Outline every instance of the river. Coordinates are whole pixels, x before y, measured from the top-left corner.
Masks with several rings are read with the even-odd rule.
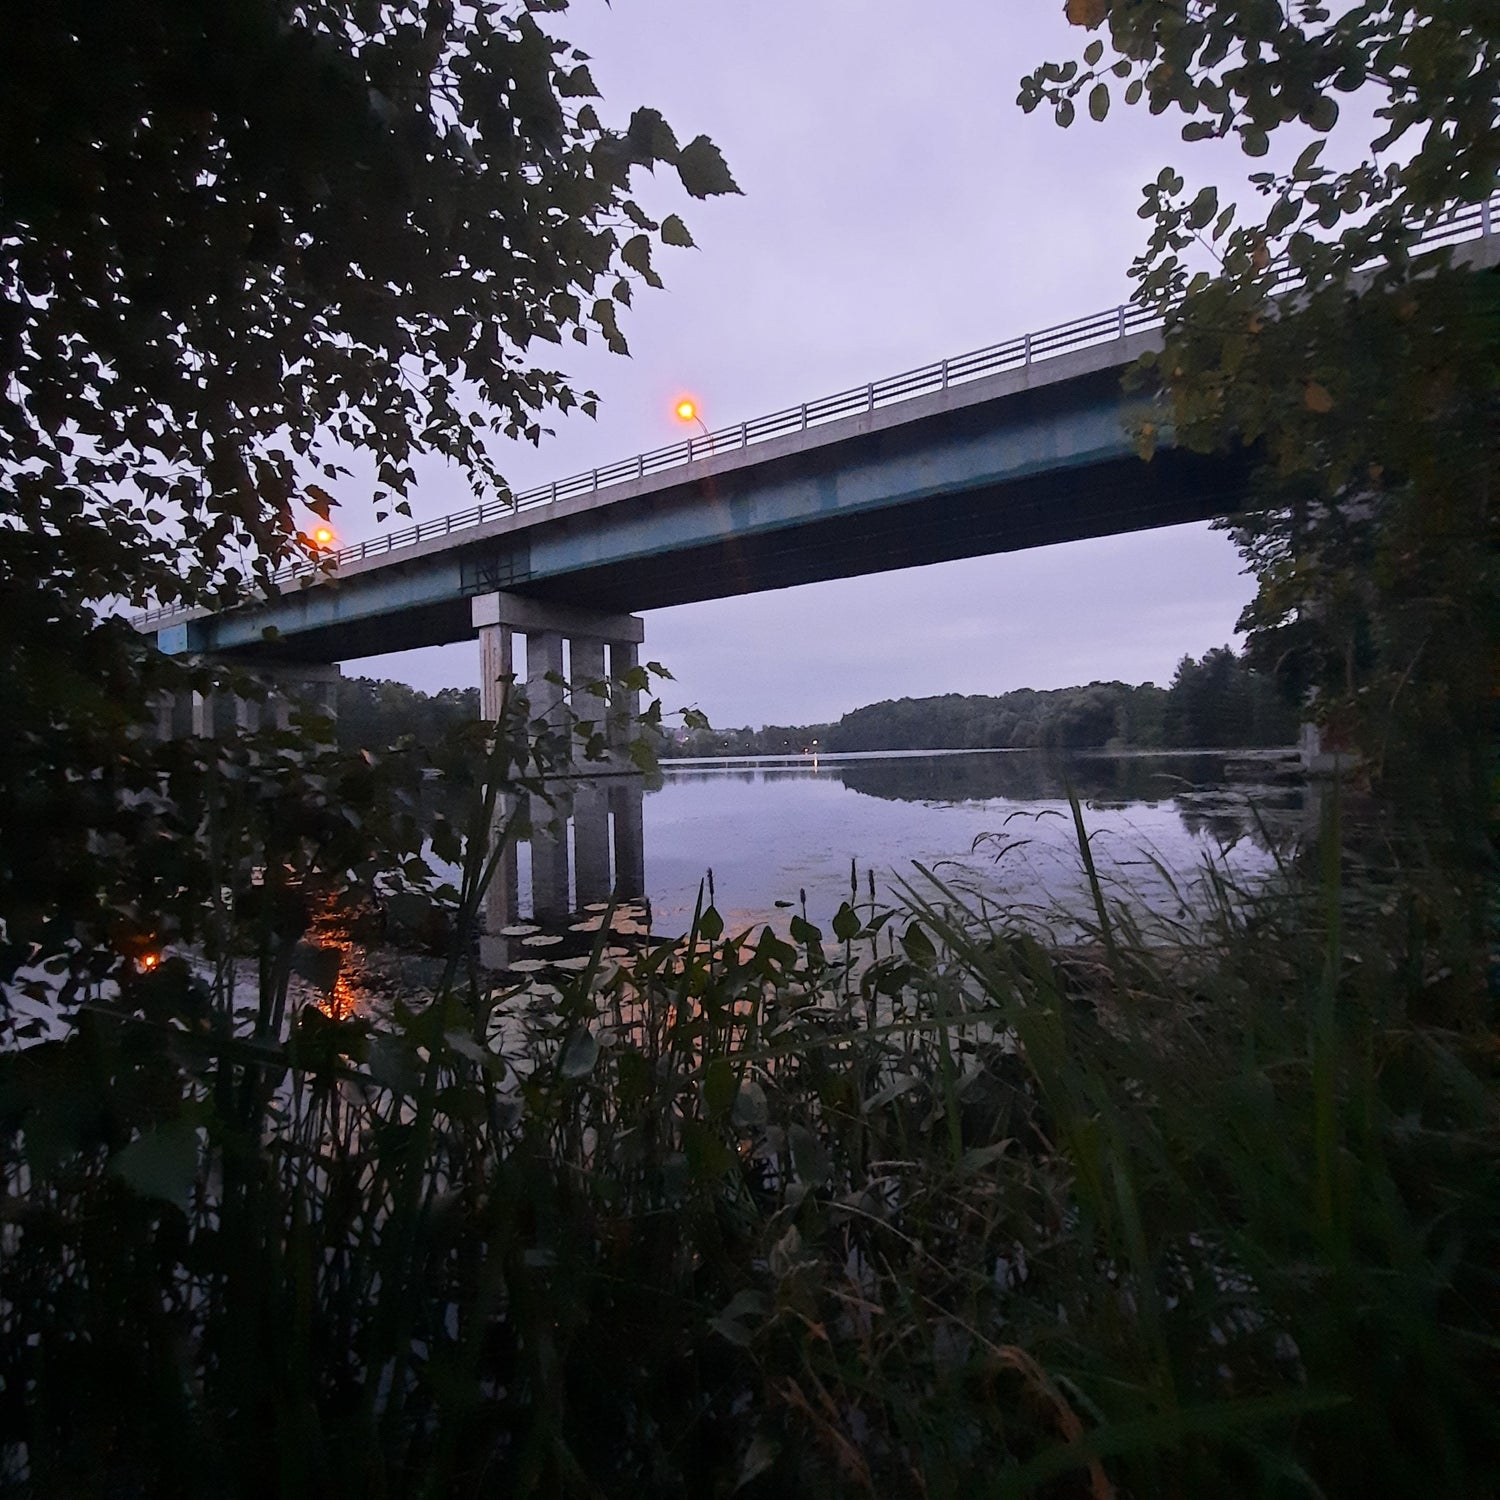
[[[767,921],[782,927],[805,898],[808,918],[824,924],[850,894],[852,867],[863,902],[872,876],[880,901],[895,895],[904,881],[925,886],[918,864],[979,898],[1042,912],[1075,899],[1083,880],[1067,788],[1082,804],[1095,862],[1106,885],[1134,900],[1179,907],[1175,885],[1187,888],[1209,860],[1236,879],[1252,879],[1272,865],[1277,850],[1290,847],[1301,827],[1303,795],[1282,752],[1051,755],[1026,751],[966,751],[664,762],[660,783],[646,790],[641,811],[645,888],[654,932],[665,935],[684,930],[711,870],[715,903],[731,929]],[[521,849],[521,915],[528,913],[529,859]]]

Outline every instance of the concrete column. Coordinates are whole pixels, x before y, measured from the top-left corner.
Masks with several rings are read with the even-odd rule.
[[[570,643],[570,679],[572,686],[572,708],[575,719],[591,726],[589,733],[604,736],[607,731],[608,698],[603,695],[606,676],[605,643],[602,639],[575,636]],[[575,739],[575,758],[582,762],[582,768],[586,770],[589,764],[581,757],[586,742]],[[600,692],[587,691],[592,684],[600,684]]]
[[[337,692],[342,669],[336,664],[310,663],[278,663],[260,671],[271,690],[261,716],[264,727],[269,719],[280,730],[290,729],[292,714],[298,710],[337,720]]]
[[[504,968],[513,956],[511,939],[504,936],[502,929],[517,922],[519,914],[519,891],[516,842],[513,838],[500,854],[490,884],[485,893],[480,948],[480,962],[491,968]],[[505,828],[520,806],[522,801],[512,794],[503,794],[497,798],[491,833],[491,851],[504,835]]]
[[[564,673],[564,636],[558,631],[540,630],[527,633],[527,692],[532,720],[543,719],[554,731],[565,728],[561,712],[562,688],[546,679],[550,675],[560,679]]]
[[[573,792],[573,846],[575,863],[576,905],[580,908],[588,903],[607,900],[612,887],[610,863],[610,801],[606,778],[593,777],[581,782]]]
[[[258,730],[261,720],[262,705],[253,699],[235,695],[232,700],[235,730],[240,733],[252,733]]]
[[[571,911],[568,822],[573,797],[565,787],[558,786],[550,790],[553,805],[532,798],[531,865],[534,919],[540,923],[554,922],[565,918]]]
[[[482,657],[486,631],[503,628],[524,633],[527,639],[527,687],[531,719],[544,718],[555,731],[567,728],[559,711],[560,691],[543,680],[548,671],[563,675],[563,639],[573,642],[571,675],[575,684],[603,678],[602,643],[611,643],[611,671],[618,671],[623,660],[635,661],[635,649],[644,638],[644,626],[639,617],[625,614],[609,614],[569,605],[549,603],[502,591],[474,597],[471,602],[471,622],[481,641]],[[583,717],[605,719],[608,713],[595,713],[595,704],[580,701],[574,705]],[[496,663],[503,658],[504,637],[498,633],[493,638]],[[491,672],[488,660],[482,669],[485,680],[497,680],[501,671]]]
[[[290,729],[293,702],[286,689],[278,682],[270,686],[266,702],[261,706],[262,727],[272,727],[279,732],[284,732]]]
[[[161,743],[166,743],[174,737],[174,721],[176,702],[176,695],[168,690],[152,694],[150,704],[153,729],[156,740]]]
[[[213,739],[215,730],[215,714],[216,696],[213,692],[205,693],[193,692],[191,696],[190,716],[191,720],[191,734],[196,737]]]
[[[628,745],[632,736],[635,718],[640,712],[640,691],[622,688],[617,680],[611,685],[612,697],[609,715],[609,741],[612,752],[619,757],[628,757]],[[639,665],[639,643],[615,640],[610,643],[610,673],[615,680]]]
[[[643,813],[644,778],[639,775],[629,775],[609,779],[608,796],[614,834],[614,889],[618,899],[631,900],[642,898],[645,892]]]
[[[274,727],[281,730],[290,729],[293,715],[298,709],[336,722],[341,668],[336,664],[310,663],[256,664],[250,670],[267,691],[264,701],[231,694],[233,724],[237,732],[247,733]],[[205,698],[193,708],[194,733],[212,734],[216,714],[211,700]]]
[[[480,627],[479,631],[481,666],[481,716],[487,723],[494,723],[499,717],[509,689],[514,681],[513,648],[513,630],[508,624],[499,623]]]

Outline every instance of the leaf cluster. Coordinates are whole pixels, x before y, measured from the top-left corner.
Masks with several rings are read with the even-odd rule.
[[[504,492],[488,434],[536,439],[545,410],[592,404],[559,373],[532,363],[535,343],[598,338],[624,352],[616,314],[637,279],[657,286],[652,245],[692,243],[680,220],[652,221],[629,194],[633,171],[667,163],[695,197],[737,190],[715,147],[702,136],[681,147],[658,112],[638,109],[624,130],[602,122],[585,57],[544,29],[545,6],[258,0],[196,9],[150,0],[109,7],[71,0],[15,14],[0,77],[0,350],[7,391],[0,443],[8,525],[44,542],[41,577],[89,596],[190,601],[261,575],[296,541],[293,501],[331,502],[316,480],[346,477],[338,453],[362,449],[377,472],[376,500],[405,505],[420,456],[445,458],[479,489]]]
[[[1263,157],[1280,131],[1301,148],[1290,168],[1252,176],[1262,209],[1224,203],[1214,185],[1194,189],[1170,166],[1143,190],[1148,245],[1132,266],[1137,300],[1164,313],[1163,347],[1140,360],[1132,382],[1157,408],[1137,429],[1144,457],[1163,440],[1204,452],[1248,449],[1260,459],[1252,504],[1231,526],[1260,588],[1241,622],[1256,665],[1279,673],[1341,746],[1359,750],[1366,775],[1402,813],[1409,838],[1470,893],[1461,946],[1472,965],[1491,854],[1482,845],[1493,790],[1487,780],[1489,652],[1500,610],[1492,547],[1500,456],[1500,274],[1461,249],[1416,254],[1416,238],[1458,207],[1488,202],[1500,172],[1500,16],[1483,1],[1366,0],[1342,6],[1257,0],[1231,6],[1160,0],[1081,0],[1068,8],[1074,24],[1103,27],[1130,101],[1184,116],[1184,140],[1235,137],[1247,156]],[[1023,108],[1050,103],[1065,124],[1075,97],[1104,66],[1105,35],[1088,42],[1083,63],[1048,64],[1022,82]],[[1372,106],[1377,128],[1366,137],[1336,105],[1342,93]]]

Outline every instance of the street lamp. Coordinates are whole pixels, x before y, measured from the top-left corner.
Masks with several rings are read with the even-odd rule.
[[[674,413],[677,419],[685,423],[696,423],[710,444],[710,452],[713,452],[713,438],[702,419],[696,401],[690,397],[683,397],[675,404]]]

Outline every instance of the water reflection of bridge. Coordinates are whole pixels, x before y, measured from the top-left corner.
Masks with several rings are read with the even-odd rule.
[[[497,809],[497,828],[502,828],[519,813],[521,827],[529,829],[530,915],[543,928],[557,927],[588,906],[609,901],[637,901],[645,896],[643,816],[644,777],[638,772],[606,767],[597,773],[547,783],[546,797],[506,795]],[[519,923],[523,891],[517,840],[511,839],[504,848],[487,894],[480,959],[490,967],[503,968],[514,955],[504,930]]]
[[[1283,751],[1135,753],[982,750],[875,755],[666,762],[664,794],[670,804],[674,787],[754,812],[755,828],[799,828],[815,848],[829,828],[795,820],[815,803],[761,799],[752,786],[820,784],[852,794],[835,821],[850,829],[848,851],[883,880],[892,852],[880,844],[883,815],[871,816],[869,801],[971,809],[961,835],[941,856],[946,878],[1014,897],[1014,859],[997,873],[996,856],[1016,838],[1029,849],[1026,879],[1049,898],[1072,891],[1074,845],[1066,799],[1069,788],[1081,803],[1109,889],[1145,897],[1157,888],[1151,860],[1161,858],[1189,886],[1200,856],[1173,863],[1179,845],[1134,830],[1134,819],[1153,808],[1173,814],[1170,825],[1223,858],[1238,849],[1236,870],[1254,871],[1292,854],[1318,821],[1318,801],[1289,748]],[[644,784],[641,776],[620,771],[548,784],[548,799],[527,810],[535,832],[499,868],[487,911],[481,956],[490,967],[507,968],[517,959],[578,962],[596,939],[603,905],[613,900],[622,907],[623,930],[643,937],[654,915],[669,936],[685,924],[693,903],[692,888],[711,866],[717,868],[725,918],[748,925],[779,921],[773,906],[805,886],[821,921],[832,911],[844,878],[803,858],[794,874],[768,865],[746,822],[713,823],[698,848],[684,846],[683,832],[697,821],[662,808],[655,821],[659,838],[646,910]],[[1042,831],[1038,818],[1057,820]]]

